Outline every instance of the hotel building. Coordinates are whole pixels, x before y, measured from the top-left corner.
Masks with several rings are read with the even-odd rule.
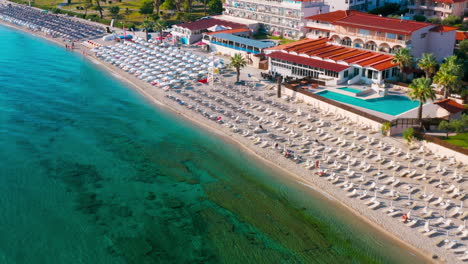
[[[227,0],[224,4],[224,15],[229,16],[257,21],[261,24],[266,32],[275,36],[282,36],[286,38],[297,39],[304,36],[307,30],[304,27],[305,21],[305,17],[311,16],[317,14],[329,12],[328,6],[321,0],[234,0]]]
[[[172,35],[176,38],[183,44],[192,44],[198,41],[201,41],[204,33],[213,31],[217,31],[217,28],[226,29],[238,30],[245,31],[249,31],[249,25],[224,20],[215,18],[208,18],[180,24],[172,26]]]
[[[381,17],[360,12],[349,11],[337,11],[308,17],[307,27],[310,31],[305,39],[296,42],[265,49],[265,53],[269,58],[269,70],[283,75],[301,78],[307,76],[324,82],[328,85],[350,85],[354,84],[381,85],[385,79],[393,80],[397,79],[399,72],[398,65],[392,62],[394,53],[399,49],[404,47],[409,48],[415,58],[421,57],[422,53],[433,53],[439,61],[453,54],[455,39],[455,28],[452,28],[426,23]]]
[[[369,84],[382,84],[384,79],[396,79],[398,75],[398,65],[392,62],[393,56],[376,52],[346,47],[329,43],[329,38],[320,38],[318,39],[305,39],[295,42],[270,48],[265,50],[266,57],[269,57],[269,67],[270,71],[278,73],[284,76],[289,76],[301,78],[306,76],[318,80],[324,81],[327,85],[352,84],[362,83]]]
[[[453,49],[455,42],[456,28],[415,21],[382,17],[352,10],[345,11],[338,11],[307,17],[308,21],[306,26],[310,31],[306,36],[310,38],[326,37],[335,45],[383,53],[393,54],[399,49],[404,47],[409,48],[415,58],[420,58],[423,53],[432,53],[440,61],[449,56],[453,55]]]
[[[468,0],[409,0],[407,8],[409,9],[408,16],[423,15],[427,17],[437,17],[443,19],[451,15],[463,17],[466,12],[468,12]]]

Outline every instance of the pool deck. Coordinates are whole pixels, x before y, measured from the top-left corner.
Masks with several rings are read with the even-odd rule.
[[[376,92],[363,96],[358,96],[354,93],[339,89],[345,87],[361,90],[364,86],[367,90],[371,87],[360,85],[361,86],[353,85],[346,85],[348,86],[341,85],[338,86],[329,86],[325,88],[312,91],[317,94],[323,91],[327,91],[334,92],[340,94],[365,100],[377,98],[381,98]],[[397,115],[393,115],[387,114],[366,108],[343,102],[339,102],[354,108],[368,113],[386,120],[390,121],[394,120],[398,118],[402,115],[407,113],[411,111],[415,111],[416,108],[403,112]],[[406,93],[399,91],[389,91],[388,95],[394,95],[407,97]]]

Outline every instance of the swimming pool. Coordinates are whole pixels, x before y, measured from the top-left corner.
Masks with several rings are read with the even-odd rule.
[[[395,116],[412,109],[418,106],[419,101],[413,101],[406,97],[393,95],[377,98],[365,100],[358,98],[345,95],[329,91],[322,91],[317,94],[326,98],[340,102],[372,110],[390,115]]]
[[[338,89],[352,93],[356,94],[360,92],[362,92],[362,90],[352,88],[346,87],[341,87],[343,88],[338,88]]]

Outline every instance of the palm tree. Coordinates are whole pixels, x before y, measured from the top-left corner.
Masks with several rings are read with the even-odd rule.
[[[435,73],[437,65],[437,61],[435,57],[432,53],[423,53],[421,58],[418,63],[417,66],[425,72],[426,79],[427,78],[431,78]]]
[[[237,82],[241,81],[240,80],[240,69],[246,66],[247,64],[247,63],[244,58],[241,54],[238,53],[231,57],[231,61],[230,66],[236,69],[237,75]]]
[[[148,31],[152,29],[153,29],[154,25],[154,22],[146,20],[141,24],[143,25],[141,25],[145,33],[146,42],[147,40],[148,42]]]
[[[434,83],[439,84],[437,85],[441,86],[444,91],[444,98],[448,98],[450,87],[454,86],[457,81],[457,77],[449,72],[446,68],[441,68],[434,77]]]
[[[421,130],[422,128],[422,116],[423,104],[427,102],[427,100],[434,100],[435,98],[435,93],[431,86],[431,79],[422,77],[423,78],[414,79],[410,85],[409,86],[410,90],[408,96],[413,100],[419,100],[418,118],[420,125]]]
[[[444,91],[444,98],[448,98],[450,91],[458,85],[459,85],[460,80],[464,73],[463,72],[462,64],[461,63],[456,56],[451,56],[446,58],[445,62],[441,65],[440,69],[434,78],[434,82],[438,84],[443,87]]]
[[[411,51],[407,48],[401,48],[395,53],[394,58],[392,61],[392,62],[400,65],[398,66],[402,75],[402,77],[404,73],[407,68],[410,67],[413,61],[413,56],[411,55]]]
[[[162,33],[164,29],[166,29],[167,26],[165,21],[161,19],[158,19],[153,25],[153,29],[158,32],[159,32],[159,36],[161,40],[162,43],[162,37],[163,39]]]

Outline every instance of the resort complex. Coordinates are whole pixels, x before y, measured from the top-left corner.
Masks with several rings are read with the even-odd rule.
[[[423,15],[427,17],[445,18],[451,15],[459,16],[463,16],[468,10],[468,0],[422,0],[424,1],[416,0],[410,0],[407,6],[409,10],[408,14],[411,16],[418,15]]]
[[[387,234],[430,261],[445,263],[468,263],[468,145],[452,144],[456,136],[465,136],[468,127],[466,83],[462,82],[463,68],[454,51],[468,37],[454,27],[369,14],[362,12],[384,5],[379,1],[301,1],[278,0],[274,1],[226,0],[223,14],[156,29],[152,32],[146,24],[143,31],[129,35],[127,29],[113,28],[74,17],[52,14],[30,7],[11,3],[0,5],[0,22],[48,39],[78,54],[128,83],[157,107],[178,113],[178,122],[191,121],[200,127],[215,132],[206,137],[219,136],[237,145],[266,164],[285,173],[290,181],[315,190],[368,220],[366,224]],[[229,188],[198,188],[196,184],[212,180],[207,176],[223,172],[222,166],[207,172],[197,165],[200,161],[180,150],[193,147],[179,142],[166,144],[176,131],[161,140],[162,146],[175,149],[180,162],[174,157],[165,157],[164,164],[153,164],[152,156],[139,150],[125,154],[151,159],[152,164],[134,169],[144,171],[145,176],[137,176],[139,183],[166,177],[156,167],[170,165],[178,173],[195,174],[198,180],[185,180],[179,174],[176,178],[183,186],[180,193],[193,196],[195,192],[208,192],[213,196],[226,194]],[[447,8],[465,11],[466,3],[462,1],[422,2],[409,2],[409,14],[423,14],[443,17]],[[260,231],[245,225],[243,221],[236,219],[227,225],[233,235],[237,229],[250,234],[249,244],[261,243]],[[158,201],[166,199],[166,193],[153,193],[145,198],[151,209],[144,213],[149,223],[161,212],[153,211]],[[162,254],[146,241],[135,252],[157,256]],[[144,129],[157,134],[164,124],[145,120]],[[82,210],[99,210],[102,203],[92,196],[83,198],[99,205]],[[133,215],[119,205],[125,203],[119,200],[115,215]],[[187,206],[178,200],[169,202],[172,209]],[[212,149],[194,148],[195,152],[210,156]],[[213,211],[200,209],[196,214],[207,218]],[[118,110],[131,103],[119,97]],[[88,178],[99,178],[101,172],[96,169]],[[196,207],[207,201],[200,199],[188,207]],[[116,161],[107,170],[114,171],[120,168]],[[213,202],[229,216],[234,213]],[[78,182],[78,187],[85,189],[89,183]],[[188,225],[182,223],[176,228],[185,231]],[[105,142],[121,141],[117,135]],[[233,192],[231,199],[240,199],[241,195]],[[109,117],[109,123],[122,121],[117,118]],[[145,117],[148,111],[134,112]],[[281,217],[263,221],[278,222]],[[113,148],[104,152],[113,156]],[[152,230],[151,235],[158,234],[161,230]]]

